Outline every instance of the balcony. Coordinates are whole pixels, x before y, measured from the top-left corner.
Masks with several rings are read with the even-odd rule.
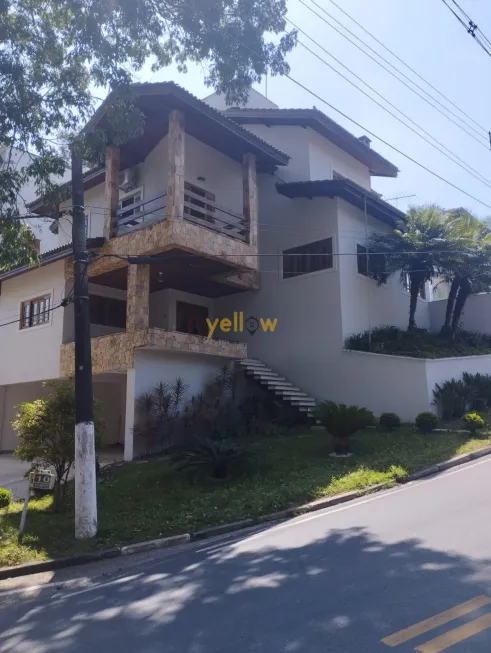
[[[92,362],[93,374],[123,372],[134,367],[135,350],[140,349],[160,351],[180,352],[184,354],[208,355],[232,359],[247,358],[247,344],[229,341],[156,328],[149,328],[133,331],[125,331],[92,339]],[[74,343],[61,344],[60,369],[60,376],[65,377],[74,375]]]
[[[213,195],[185,181],[184,202],[184,220],[231,238],[247,243],[250,236],[249,226],[244,216],[231,210],[220,206],[216,203]],[[167,201],[167,192],[155,197],[118,209],[116,213],[116,237],[124,234],[148,227],[152,224],[166,219]]]

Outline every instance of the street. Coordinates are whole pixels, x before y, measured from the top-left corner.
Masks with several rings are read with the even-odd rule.
[[[227,538],[188,545],[176,552],[157,552],[59,572],[0,583],[0,651],[4,653],[85,652],[152,653],[371,653],[419,651],[423,653],[488,653],[491,649],[491,528],[490,524],[491,460],[482,459],[432,478],[361,499],[355,502]]]

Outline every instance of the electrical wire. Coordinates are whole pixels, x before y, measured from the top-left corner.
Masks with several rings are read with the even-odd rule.
[[[448,148],[412,119],[395,105],[382,95],[355,73],[330,53],[322,46],[305,32],[291,21],[287,19],[296,29],[302,33],[354,76],[380,97],[424,133],[435,141],[437,145],[433,143],[415,129],[406,123],[398,116],[388,109],[340,72],[319,55],[301,41],[299,39],[298,43],[314,56],[335,72],[385,111],[443,155],[473,177],[491,189],[491,181],[487,179],[476,170]]]
[[[343,37],[406,87],[426,102],[430,106],[437,111],[482,146],[489,150],[489,140],[484,137],[473,127],[464,122],[462,118],[446,107],[424,89],[399,70],[392,64],[364,41],[345,26],[314,0],[310,0],[312,3],[333,20],[342,26],[346,31],[357,39],[377,56],[390,66],[417,88],[427,95],[444,109],[457,118],[462,124],[460,124],[431,102],[424,96],[399,77],[392,71],[358,45],[357,43],[344,34],[323,16],[320,14],[303,0],[297,0],[304,6]],[[461,125],[464,124],[477,134],[478,138]]]
[[[61,302],[57,305],[52,307],[46,311],[44,311],[39,315],[44,315],[45,313],[49,313],[48,314],[61,307],[65,307],[67,303],[73,301],[70,299],[66,299]],[[0,328],[14,324],[18,324],[21,320],[21,316],[19,314],[16,319],[9,322],[4,323],[0,324]]]
[[[338,4],[333,0],[329,0],[335,7],[345,15],[374,40],[408,69],[415,75],[425,83],[470,120],[478,127],[488,134],[488,130],[470,116],[462,109],[439,90],[431,83],[416,71],[392,50],[389,48],[380,40]]]
[[[477,25],[460,6],[455,0],[451,0],[456,7],[467,20],[467,22],[448,4],[447,0],[442,0],[445,5],[463,26],[466,30],[491,58],[491,42],[484,34]]]

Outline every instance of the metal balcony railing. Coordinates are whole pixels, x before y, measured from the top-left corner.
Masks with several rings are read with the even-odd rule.
[[[150,199],[138,202],[122,208],[116,212],[117,224],[116,235],[120,235],[126,233],[148,226],[153,223],[166,219],[167,192]]]
[[[197,193],[187,187],[184,194],[184,213],[183,218],[188,221],[232,238],[247,242],[249,238],[249,225],[243,215],[217,205],[212,195]],[[116,236],[143,228],[153,223],[166,219],[167,192],[158,196],[123,207],[116,212],[117,222]]]

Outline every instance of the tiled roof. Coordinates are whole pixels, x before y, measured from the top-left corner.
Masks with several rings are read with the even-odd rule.
[[[342,180],[326,180],[284,183],[275,185],[279,193],[291,199],[300,198],[326,197],[330,198],[339,197],[363,211],[366,205],[367,213],[392,227],[399,225],[401,221],[405,222],[406,218],[405,213],[397,209],[387,202],[381,199],[376,193],[357,184],[347,179]]]
[[[308,126],[322,135],[339,147],[364,164],[368,166],[372,175],[396,177],[398,172],[398,168],[379,154],[367,144],[337,123],[321,111],[315,108],[311,109],[263,109],[241,108],[230,108],[223,113],[240,124],[256,124],[260,123],[274,125],[297,125]]]

